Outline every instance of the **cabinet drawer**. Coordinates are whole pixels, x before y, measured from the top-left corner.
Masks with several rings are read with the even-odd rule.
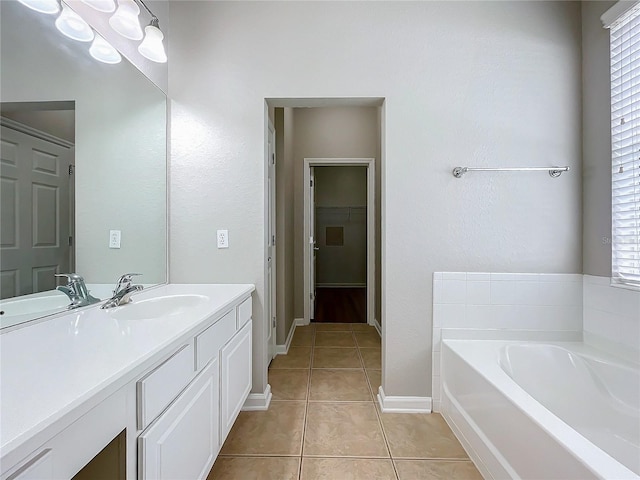
[[[195,343],[196,345],[196,358],[197,370],[200,371],[212,358],[217,358],[220,350],[224,345],[234,334],[236,330],[236,317],[235,308],[226,314],[218,321],[196,337]]]
[[[144,429],[160,414],[187,385],[194,376],[193,360],[194,356],[193,346],[189,344],[179,349],[176,353],[150,373],[137,382],[138,416],[138,429]]]
[[[17,471],[8,477],[7,480],[46,480],[54,478],[53,471],[53,461],[51,451],[51,449],[45,449],[29,461]]]
[[[237,330],[241,329],[246,323],[246,322],[250,320],[252,315],[252,298],[250,297],[241,304],[238,307]]]

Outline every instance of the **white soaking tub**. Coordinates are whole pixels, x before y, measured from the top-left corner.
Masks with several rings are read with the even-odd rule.
[[[485,478],[562,479],[640,479],[640,375],[637,367],[622,364],[578,343],[546,343],[469,340],[442,340],[442,414],[459,437]]]

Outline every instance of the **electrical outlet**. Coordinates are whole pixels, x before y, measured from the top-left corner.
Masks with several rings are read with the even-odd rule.
[[[229,247],[228,240],[228,230],[217,230],[217,246],[219,249],[222,248],[227,248]]]
[[[110,230],[109,239],[109,248],[113,249],[117,249],[121,248],[121,231],[119,230]]]

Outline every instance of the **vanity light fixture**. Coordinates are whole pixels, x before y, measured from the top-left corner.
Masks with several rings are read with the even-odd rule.
[[[140,9],[134,0],[118,0],[118,7],[113,16],[109,19],[109,23],[115,31],[126,38],[133,40],[140,40],[143,38],[143,34],[138,17],[140,12]]]
[[[66,36],[77,41],[88,42],[94,39],[94,34],[92,28],[76,13],[64,3],[62,3],[62,12],[56,20],[55,23],[57,29]]]
[[[31,9],[41,13],[50,14],[57,14],[60,10],[60,5],[58,0],[17,0],[22,4]]]
[[[94,40],[89,50],[90,53],[93,58],[101,62],[109,64],[116,64],[120,62],[122,58],[119,52],[101,36],[96,33]]]
[[[159,20],[142,0],[80,0],[98,11],[105,13],[115,12],[109,19],[109,23],[113,30],[128,39],[135,41],[142,40],[138,48],[139,53],[146,58],[157,63],[167,63],[167,57],[163,42],[164,36],[159,27]],[[83,42],[92,42],[89,52],[93,58],[104,63],[113,64],[119,63],[122,58],[119,52],[101,36],[96,33],[88,23],[62,0],[17,0],[21,3],[31,9],[41,13],[54,14],[61,12],[55,21],[56,28],[63,34],[71,39]],[[138,3],[144,7],[152,18],[143,35],[139,19],[140,10]]]
[[[138,47],[138,51],[145,57],[150,60],[159,63],[167,63],[167,57],[162,40],[165,37],[159,28],[159,23],[157,17],[154,16],[149,25],[145,27],[145,38]]]
[[[116,9],[115,0],[80,0],[84,3],[90,6],[96,10],[101,12],[108,13],[114,12]]]

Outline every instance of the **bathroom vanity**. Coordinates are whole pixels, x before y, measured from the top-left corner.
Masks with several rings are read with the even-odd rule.
[[[131,304],[105,310],[96,306],[35,323],[0,335],[0,476],[1,480],[72,479],[95,459],[100,458],[116,476],[109,478],[144,479],[205,479],[251,388],[252,324],[252,285],[186,285],[170,284],[144,291],[134,296]],[[109,445],[115,445],[108,456],[99,453]]]

